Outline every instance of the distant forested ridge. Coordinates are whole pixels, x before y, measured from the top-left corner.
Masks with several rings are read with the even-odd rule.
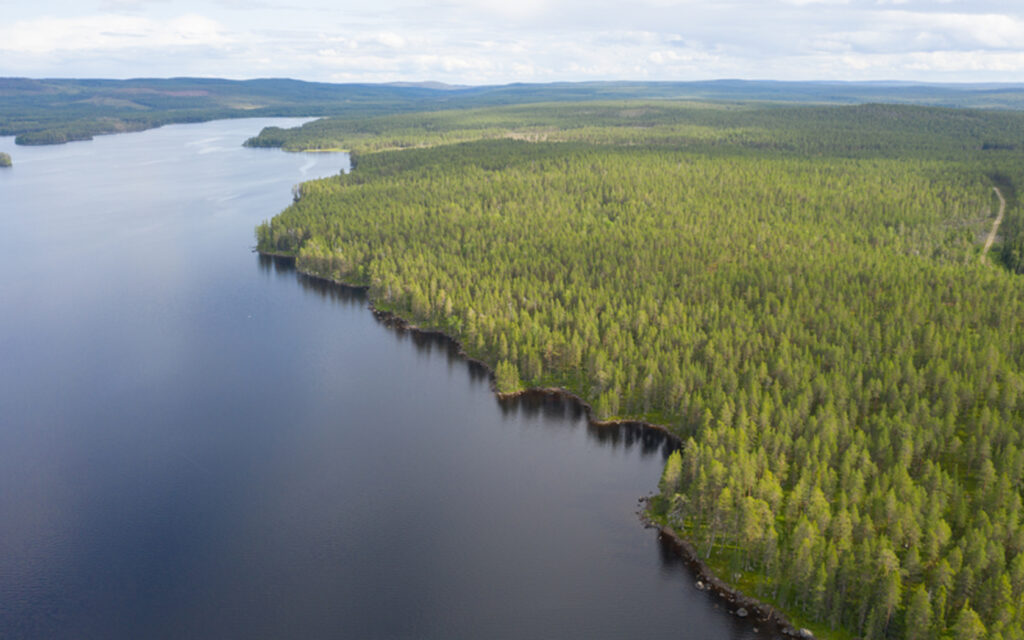
[[[295,204],[256,230],[260,250],[294,254],[302,271],[368,287],[375,305],[456,337],[470,355],[493,365],[500,390],[561,386],[592,403],[597,419],[633,418],[666,425],[686,441],[666,466],[652,516],[680,530],[727,580],[783,609],[822,636],[877,638],[1024,639],[1024,279],[1014,273],[1022,224],[1020,186],[1024,173],[1024,114],[885,105],[841,107],[762,107],[627,101],[511,107],[319,122],[294,131],[274,130],[259,136],[291,148],[355,148],[358,167],[351,174],[305,183]],[[1008,198],[1004,237],[993,250],[994,264],[978,255],[998,207],[994,185]]]
[[[0,78],[0,135],[16,135],[18,144],[52,144],[89,139],[95,135],[141,130],[172,123],[198,122],[224,118],[348,114],[355,116],[409,109],[426,96],[432,96],[443,91],[383,85],[337,85],[281,79],[238,81],[196,78],[110,80]]]
[[[95,135],[140,130],[172,123],[195,122],[224,118],[282,116],[339,116],[354,118],[413,111],[457,109],[508,104],[636,98],[651,99],[833,103],[850,104],[874,102],[1000,109],[1024,109],[1024,85],[975,84],[839,83],[746,81],[728,80],[693,82],[601,82],[530,84],[472,87],[419,84],[331,84],[282,79],[264,79],[240,81],[206,78],[136,79],[129,80],[0,78],[0,135],[16,135],[18,144],[52,144],[89,139]],[[261,137],[260,143],[272,143],[271,137]]]

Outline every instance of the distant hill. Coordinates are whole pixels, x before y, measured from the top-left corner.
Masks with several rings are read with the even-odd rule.
[[[443,90],[455,90],[471,88],[469,85],[452,85],[440,82],[434,82],[428,81],[426,82],[398,82],[386,83],[385,86],[402,87],[410,87]]]
[[[224,118],[279,116],[362,116],[414,111],[542,102],[645,98],[714,101],[746,101],[839,104],[877,102],[996,109],[1024,109],[1024,85],[998,84],[922,84],[895,82],[793,82],[726,80],[691,82],[598,82],[531,84],[467,87],[437,83],[333,84],[284,79],[231,80],[202,78],[136,79],[126,80],[0,78],[0,135],[15,135],[17,144],[50,144],[89,139],[99,134],[141,130],[175,122],[193,122]]]

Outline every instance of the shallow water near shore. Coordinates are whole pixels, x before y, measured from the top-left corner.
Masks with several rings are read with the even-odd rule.
[[[182,125],[55,147],[14,147],[12,139],[0,139],[16,166],[0,174],[0,250],[8,258],[0,292],[0,638],[765,638],[693,585],[695,578],[637,517],[638,499],[654,491],[670,442],[660,433],[631,426],[594,427],[574,403],[539,395],[501,402],[490,391],[487,373],[459,358],[448,341],[389,328],[372,316],[365,295],[300,276],[287,263],[252,254],[253,226],[288,206],[293,184],[348,168],[345,154],[292,154],[240,145],[266,125],[290,126],[299,120],[253,119]]]

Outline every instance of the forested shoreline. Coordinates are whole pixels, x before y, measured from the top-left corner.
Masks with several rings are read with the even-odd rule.
[[[1024,638],[1024,337],[1019,182],[1024,175],[1024,118],[1020,114],[873,105],[854,107],[760,107],[629,102],[529,106],[315,123],[294,131],[263,132],[280,147],[335,146],[357,150],[356,172],[304,184],[290,209],[256,229],[259,250],[295,255],[300,270],[367,287],[375,306],[450,335],[494,370],[498,390],[559,386],[591,403],[596,419],[634,419],[667,426],[687,443],[667,464],[651,516],[681,532],[728,581],[839,638]],[[1009,201],[993,266],[977,259],[998,205],[992,187],[999,186]]]

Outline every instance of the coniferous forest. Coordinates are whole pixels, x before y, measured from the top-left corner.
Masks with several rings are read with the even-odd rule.
[[[856,104],[883,101],[936,106],[1020,109],[1024,104],[1024,90],[1013,84],[958,85],[875,82],[790,82],[733,80],[670,82],[637,81],[455,86],[432,83],[385,84],[305,82],[286,78],[239,80],[199,77],[112,79],[93,79],[0,77],[0,136],[14,135],[18,145],[50,145],[91,139],[97,135],[144,130],[172,123],[192,123],[217,119],[274,116],[342,116],[359,121],[386,114],[540,102],[621,99],[683,99]]]
[[[792,106],[629,101],[503,107],[314,122],[298,130],[266,130],[250,145],[353,149],[353,172],[300,185],[293,206],[256,229],[260,250],[295,256],[302,271],[368,288],[376,306],[458,338],[468,354],[494,366],[497,388],[562,387],[586,399],[599,419],[632,418],[664,425],[685,441],[667,463],[651,516],[678,529],[721,574],[749,594],[779,606],[826,637],[1024,639],[1024,277],[1024,215],[1019,198],[1024,172],[1024,114],[886,105]],[[1003,195],[1008,205],[993,248],[982,252]]]

